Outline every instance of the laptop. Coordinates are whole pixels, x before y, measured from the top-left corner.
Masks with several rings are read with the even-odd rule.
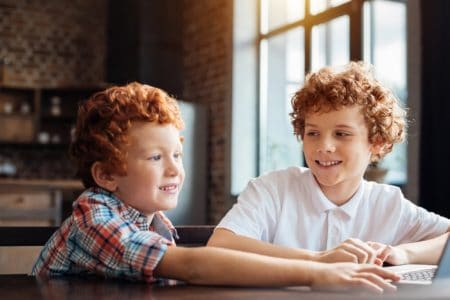
[[[411,264],[396,266],[385,267],[401,276],[401,280],[395,283],[402,284],[430,285],[433,281],[441,279],[450,279],[450,237],[447,241],[438,263],[438,265],[425,265]]]

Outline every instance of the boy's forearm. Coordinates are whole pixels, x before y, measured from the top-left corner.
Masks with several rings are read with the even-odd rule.
[[[438,237],[423,241],[418,242],[399,245],[397,247],[402,250],[406,252],[407,262],[404,263],[429,264],[437,264],[441,254],[446,241],[449,235],[448,232]]]
[[[320,269],[321,264],[312,262],[302,261],[296,261],[279,258],[270,257],[226,249],[211,247],[194,248],[170,247],[169,248],[155,271],[157,276],[178,279],[193,284],[229,285],[240,286],[278,286],[301,285],[311,285],[313,282],[313,276],[318,274],[315,270]]]
[[[234,234],[234,233],[225,229],[216,229],[208,242],[208,246],[219,247],[254,253],[275,257],[283,258],[308,260],[317,261],[319,256],[319,252],[311,251],[304,249],[297,249],[280,246]]]

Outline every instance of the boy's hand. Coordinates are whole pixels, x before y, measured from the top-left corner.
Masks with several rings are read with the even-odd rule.
[[[385,244],[376,242],[367,242],[367,244],[371,246],[377,253],[377,258],[383,262],[390,263],[388,264],[394,265],[398,265],[407,264],[409,261],[407,253],[405,250],[400,248]]]
[[[377,293],[381,293],[384,291],[395,291],[396,287],[389,282],[392,281],[398,281],[401,277],[392,272],[375,265],[346,263],[334,263],[332,264],[323,264],[322,268],[313,279],[312,287],[322,289],[344,291],[351,289],[365,289]]]
[[[366,243],[358,239],[351,238],[338,245],[338,246],[332,249],[320,252],[316,260],[320,262],[324,262],[328,263],[335,262],[347,262],[362,263],[382,265],[382,261],[377,257],[378,253],[377,250]]]

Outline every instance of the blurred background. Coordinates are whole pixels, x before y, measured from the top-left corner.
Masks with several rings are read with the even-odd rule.
[[[327,65],[342,65],[352,60],[363,60],[374,64],[377,78],[390,88],[409,109],[409,132],[407,142],[398,146],[375,169],[385,176],[375,179],[400,186],[410,200],[450,218],[450,205],[446,189],[450,163],[449,152],[448,91],[450,63],[446,53],[450,53],[448,22],[450,15],[450,2],[445,0],[374,1],[352,0],[129,0],[0,0],[0,225],[58,225],[70,212],[71,203],[83,188],[74,176],[75,170],[66,156],[75,120],[77,103],[94,92],[111,85],[136,81],[160,87],[181,101],[182,114],[186,122],[185,162],[187,180],[177,209],[168,213],[175,224],[216,224],[235,201],[249,179],[271,170],[304,164],[301,152],[302,144],[295,139],[289,120],[290,97],[302,84],[307,73]]]

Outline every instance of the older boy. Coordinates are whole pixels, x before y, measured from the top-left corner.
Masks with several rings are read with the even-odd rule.
[[[363,175],[369,163],[378,160],[391,151],[394,144],[403,140],[405,133],[405,113],[391,92],[384,88],[373,77],[369,69],[361,63],[351,63],[342,71],[325,68],[309,75],[304,85],[292,98],[293,110],[291,114],[295,135],[302,139],[305,159],[309,168],[292,167],[285,170],[271,172],[251,181],[239,197],[238,201],[219,224],[208,244],[284,258],[299,258],[323,261],[349,261],[380,264],[384,260],[392,264],[419,263],[436,264],[447,236],[443,234],[449,230],[450,220],[420,208],[404,198],[398,187],[364,181]],[[432,238],[426,242],[412,243]]]
[[[193,284],[278,286],[285,285],[306,285],[330,287],[361,286],[377,292],[394,288],[382,278],[398,280],[392,273],[370,265],[361,266],[354,264],[328,264],[276,258],[218,248],[184,248],[175,246],[175,229],[161,211],[175,208],[184,177],[182,160],[182,146],[180,134],[183,124],[176,101],[159,89],[136,83],[121,87],[114,87],[94,95],[79,108],[75,138],[71,146],[71,154],[78,166],[78,172],[87,190],[74,202],[72,214],[46,244],[33,269],[32,274],[43,276],[90,274],[151,282],[160,281],[165,278],[183,280]]]

